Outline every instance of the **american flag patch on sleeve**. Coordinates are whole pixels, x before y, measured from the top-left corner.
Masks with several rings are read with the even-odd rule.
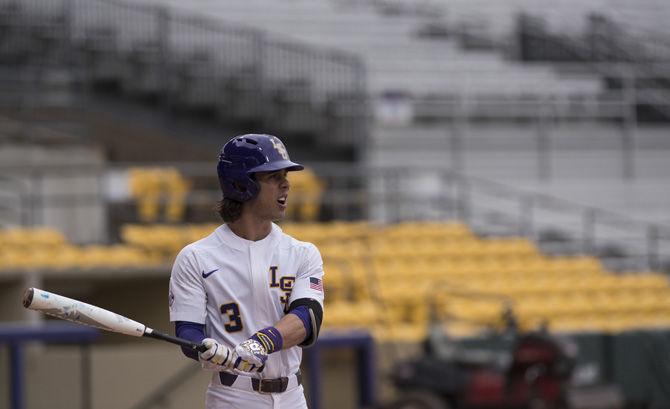
[[[316,290],[322,292],[323,292],[323,287],[322,280],[319,279],[315,277],[310,277],[309,280],[310,285],[310,289]]]

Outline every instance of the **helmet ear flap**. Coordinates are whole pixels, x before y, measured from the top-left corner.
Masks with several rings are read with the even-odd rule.
[[[241,177],[235,178],[229,178],[222,181],[221,186],[224,198],[235,200],[241,202],[245,202],[256,196],[260,190],[260,186],[258,182],[246,175],[242,175]]]
[[[219,157],[219,162],[217,168],[220,186],[224,198],[242,202],[248,201],[258,194],[260,187],[252,175],[247,174],[246,167],[240,165],[239,157],[225,158],[222,153]]]
[[[260,186],[258,182],[255,179],[249,178],[251,183],[246,184],[247,190],[248,195],[249,193],[249,198],[246,200],[249,200],[255,197],[260,191]]]
[[[236,181],[233,181],[232,184],[233,184],[233,188],[243,194],[244,193],[248,190],[244,185]]]

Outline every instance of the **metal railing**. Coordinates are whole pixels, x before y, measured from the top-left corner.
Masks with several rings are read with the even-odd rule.
[[[476,232],[486,235],[506,235],[527,237],[537,243],[547,252],[561,254],[585,254],[598,256],[611,268],[618,270],[670,270],[670,226],[651,222],[637,221],[628,216],[540,193],[528,192],[500,183],[433,166],[413,167],[374,168],[340,163],[322,163],[311,163],[313,169],[325,183],[326,189],[321,200],[321,217],[326,219],[345,220],[367,220],[384,223],[391,223],[409,220],[460,220],[471,226]],[[175,164],[186,177],[200,178],[210,177],[212,186],[218,186],[209,164],[183,163]],[[219,198],[219,190],[202,190],[191,193],[189,205],[210,208]]]
[[[573,254],[590,254],[600,256],[609,267],[620,270],[670,270],[670,226],[640,221],[603,209],[578,204],[544,194],[523,191],[500,183],[461,174],[451,170],[432,167],[392,168],[373,168],[340,163],[314,163],[312,167],[327,186],[321,200],[321,219],[326,220],[368,220],[384,223],[391,223],[409,220],[460,220],[471,226],[476,232],[486,235],[510,235],[526,237],[538,243],[547,252]],[[190,209],[205,209],[213,221],[217,218],[212,209],[220,195],[216,178],[209,163],[173,163],[187,179],[211,180],[211,189],[193,190],[186,201]],[[40,206],[72,208],[101,200],[100,192],[60,195],[54,193],[37,197],[27,192],[22,199],[32,214],[41,214]],[[36,225],[40,220],[31,220]],[[51,173],[50,168],[42,171]]]
[[[668,269],[670,258],[670,226],[638,221],[605,209],[579,204],[545,194],[526,192],[498,183],[462,175],[447,171],[444,175],[449,193],[444,198],[449,216],[466,221],[477,231],[488,234],[516,235],[526,237],[536,242],[546,251],[551,253],[582,254],[599,256],[610,268],[620,270],[647,270]]]

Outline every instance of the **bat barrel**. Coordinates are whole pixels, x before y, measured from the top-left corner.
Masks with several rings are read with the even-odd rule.
[[[204,345],[155,331],[140,323],[123,316],[96,306],[36,288],[29,288],[24,292],[23,301],[24,307],[79,324],[96,327],[104,330],[137,337],[143,336],[161,340],[186,347],[203,353],[207,349]]]
[[[34,294],[34,288],[29,288],[24,292],[23,299],[23,305],[25,308],[29,308],[32,303]]]
[[[105,309],[70,298],[36,288],[29,288],[24,295],[23,303],[26,308],[41,312],[62,319],[74,322],[79,324],[92,326],[105,330],[138,337],[142,336],[146,327],[145,325]]]

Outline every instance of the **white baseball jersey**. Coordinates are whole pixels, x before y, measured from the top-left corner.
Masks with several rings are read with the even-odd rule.
[[[285,315],[291,302],[302,297],[316,299],[323,307],[323,263],[320,253],[313,244],[299,241],[284,233],[279,226],[273,223],[271,233],[261,241],[249,241],[234,234],[226,224],[222,225],[207,237],[186,246],[178,255],[173,266],[170,282],[170,321],[187,321],[204,324],[206,335],[232,348],[248,338],[258,330],[273,325]],[[302,354],[301,348],[296,346],[269,355],[262,378],[277,378],[292,375],[298,372]]]

